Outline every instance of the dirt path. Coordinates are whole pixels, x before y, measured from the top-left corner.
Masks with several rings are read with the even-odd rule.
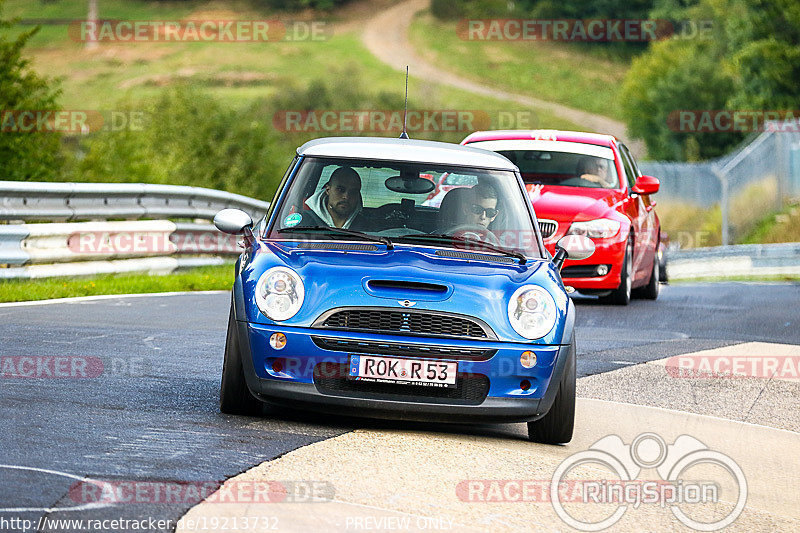
[[[531,97],[480,84],[439,68],[417,55],[408,38],[408,33],[411,22],[416,13],[428,7],[430,0],[405,0],[379,12],[367,22],[363,34],[363,41],[370,52],[383,62],[398,70],[404,70],[407,64],[412,76],[431,82],[443,84],[484,96],[512,101],[529,108],[544,110],[582,126],[586,130],[611,134],[621,139],[627,139],[625,124],[614,119]],[[628,146],[640,158],[645,152],[643,144],[631,141]]]

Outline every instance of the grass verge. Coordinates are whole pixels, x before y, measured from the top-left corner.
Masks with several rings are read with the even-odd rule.
[[[0,302],[11,302],[30,301],[83,296],[164,292],[216,290],[231,290],[234,276],[232,264],[218,266],[202,267],[186,271],[163,275],[154,275],[138,273],[124,274],[111,274],[77,278],[48,278],[29,280],[0,280]]]
[[[521,94],[526,94],[602,115],[622,120],[621,103],[619,97],[619,90],[630,63],[617,59],[605,58],[565,44],[541,41],[533,42],[470,41],[460,38],[456,22],[443,22],[436,19],[427,11],[413,19],[409,37],[418,53],[466,78]]]

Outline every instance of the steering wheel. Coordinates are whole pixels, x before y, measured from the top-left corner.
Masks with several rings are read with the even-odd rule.
[[[399,204],[387,204],[374,209],[374,215],[375,217],[387,223],[399,223],[403,224],[407,222],[409,218],[408,214],[402,210]]]
[[[453,235],[485,242],[495,246],[499,245],[499,241],[493,232],[482,226],[475,224],[461,224],[448,230],[448,233],[452,233]]]

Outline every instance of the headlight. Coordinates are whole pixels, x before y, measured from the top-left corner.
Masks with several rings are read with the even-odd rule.
[[[304,298],[304,288],[301,278],[292,270],[285,267],[275,267],[266,271],[260,278],[256,286],[256,302],[261,312],[271,319],[277,321],[287,320],[295,315],[302,305]]]
[[[597,219],[593,220],[580,222],[573,222],[568,230],[567,234],[580,235],[584,235],[590,238],[607,238],[612,237],[617,234],[621,226],[620,222],[610,219]]]
[[[510,322],[515,331],[527,339],[537,339],[546,335],[555,325],[557,315],[555,302],[551,295],[541,287],[533,285],[527,285],[515,290],[508,304],[508,314]]]

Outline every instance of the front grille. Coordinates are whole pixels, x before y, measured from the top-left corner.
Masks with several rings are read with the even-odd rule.
[[[326,350],[356,353],[402,356],[424,358],[432,358],[458,360],[483,361],[488,360],[496,354],[497,350],[493,349],[461,348],[412,344],[376,342],[317,336],[312,336],[313,342],[319,347]]]
[[[577,278],[600,277],[596,270],[599,265],[576,265],[562,268],[561,273],[561,278]],[[607,265],[609,272],[611,268],[611,265]]]
[[[558,223],[555,221],[547,219],[538,219],[539,226],[542,234],[543,239],[551,238],[556,232],[558,228]]]
[[[369,399],[374,399],[449,404],[478,405],[484,401],[489,391],[489,378],[483,375],[459,372],[455,388],[446,388],[399,384],[363,382],[348,379],[349,365],[325,362],[317,364],[314,369],[314,385],[321,394]]]
[[[432,337],[485,338],[490,336],[488,326],[484,327],[473,319],[458,315],[429,311],[419,311],[373,308],[354,308],[329,311],[314,323],[316,327],[353,331],[407,335],[421,335]],[[492,338],[496,337],[491,333]]]

